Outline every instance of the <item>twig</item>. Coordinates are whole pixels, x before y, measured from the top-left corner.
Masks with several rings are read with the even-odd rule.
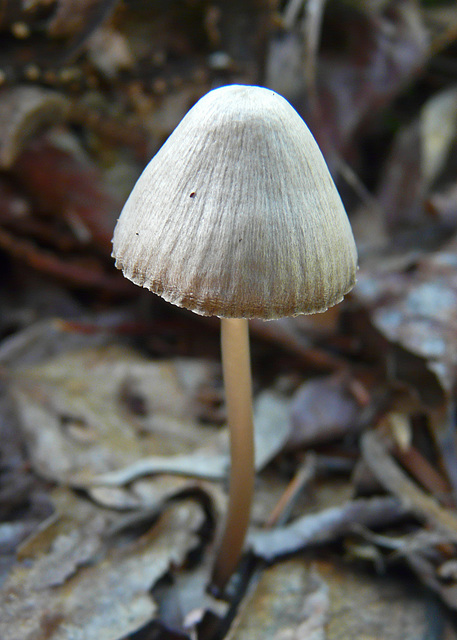
[[[424,488],[434,495],[442,503],[449,507],[453,507],[453,501],[450,495],[451,489],[448,483],[443,477],[415,447],[410,446],[406,449],[397,448],[395,452],[395,456],[401,463],[417,480]]]
[[[316,455],[311,452],[307,454],[304,461],[300,466],[294,477],[277,503],[266,522],[264,526],[268,529],[285,524],[289,519],[297,500],[304,489],[315,476],[317,467]]]
[[[426,494],[414,484],[401,469],[390,455],[377,433],[372,431],[364,434],[362,438],[362,449],[363,457],[378,481],[389,491],[400,499],[405,508],[409,510],[421,520],[426,522],[435,529],[447,535],[452,542],[457,542],[457,518],[449,511],[440,506],[433,497]]]

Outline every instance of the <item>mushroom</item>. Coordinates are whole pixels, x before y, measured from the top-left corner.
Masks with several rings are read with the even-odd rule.
[[[124,207],[114,232],[113,256],[127,278],[161,296],[167,301],[200,314],[220,316],[223,372],[231,443],[231,463],[228,512],[224,531],[213,569],[212,589],[221,594],[239,561],[249,521],[254,484],[254,456],[248,318],[268,319],[320,312],[339,302],[354,285],[357,267],[356,247],[347,215],[320,150],[303,120],[288,102],[272,90],[255,86],[230,85],[210,91],[194,105],[142,173]]]

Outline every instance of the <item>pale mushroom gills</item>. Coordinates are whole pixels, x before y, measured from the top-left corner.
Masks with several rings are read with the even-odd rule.
[[[228,515],[214,566],[211,585],[218,594],[222,594],[239,561],[248,524],[254,485],[254,457],[248,327],[248,318],[274,319],[284,316],[320,312],[339,302],[354,285],[357,267],[357,252],[350,225],[340,198],[319,148],[303,120],[286,100],[271,90],[253,86],[230,85],[210,91],[195,104],[144,170],[125,205],[114,232],[113,256],[126,277],[177,305],[201,314],[221,316],[223,369],[231,443],[231,462]]]

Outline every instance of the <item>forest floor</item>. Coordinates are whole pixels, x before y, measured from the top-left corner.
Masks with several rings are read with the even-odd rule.
[[[252,640],[426,640],[457,640],[457,448],[456,443],[457,299],[457,3],[408,0],[35,0],[2,3],[0,20],[0,640]],[[111,239],[117,216],[142,169],[193,104],[211,88],[232,83],[263,85],[285,96],[304,118],[321,148],[345,204],[358,247],[360,267],[354,291],[327,313],[251,324],[257,472],[252,522],[242,563],[225,601],[208,594],[209,578],[227,505],[228,440],[219,348],[219,322],[175,307],[123,278],[111,259]]]

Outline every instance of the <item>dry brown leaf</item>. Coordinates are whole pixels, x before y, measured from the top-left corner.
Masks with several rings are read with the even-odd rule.
[[[333,14],[329,14],[329,21],[332,17],[335,37],[331,38],[331,31],[327,35],[328,46],[322,48],[319,78],[322,107],[320,112],[322,129],[334,128],[334,141],[339,147],[353,144],[353,137],[363,123],[391,101],[407,82],[416,76],[429,54],[429,39],[418,4],[415,0],[391,1],[382,3],[354,2],[350,8],[348,3],[333,3]],[[336,34],[344,34],[342,39]]]
[[[115,3],[115,0],[58,0],[57,4],[57,8],[48,26],[49,34],[54,37],[68,37],[86,31],[92,31],[100,22],[112,9]]]
[[[399,130],[394,139],[391,151],[387,158],[377,191],[377,202],[384,215],[384,228],[396,229],[426,224],[431,222],[429,213],[426,209],[426,200],[435,182],[449,163],[452,148],[457,132],[457,91],[455,87],[450,87],[434,95],[425,102],[418,115],[411,123]],[[374,237],[366,238],[373,243]]]
[[[43,477],[88,488],[92,497],[100,504],[117,509],[155,507],[170,495],[196,484],[187,480],[165,477],[140,480],[146,476],[176,475],[215,480],[226,480],[229,463],[228,432],[200,425],[196,418],[198,408],[196,400],[200,387],[216,374],[214,366],[199,360],[148,361],[129,349],[111,345],[66,352],[39,365],[18,368],[11,381],[11,391],[14,397],[34,470]],[[277,393],[265,392],[255,400],[255,417],[256,468],[260,471],[283,447],[289,435],[289,402]]]
[[[221,436],[187,454],[170,456],[165,455],[142,457],[131,464],[114,471],[95,476],[88,475],[84,473],[72,476],[71,480],[74,484],[92,487],[97,485],[118,486],[130,483],[134,480],[148,475],[165,474],[174,474],[212,480],[222,480],[226,478],[229,464],[229,452],[228,434],[226,430]],[[263,392],[256,400],[254,409],[255,445],[255,465],[257,470],[261,470],[271,459],[281,451],[287,440],[290,428],[288,419],[289,407],[289,402],[274,392]]]
[[[328,587],[318,574],[300,561],[291,561],[267,570],[244,606],[239,620],[235,622],[234,628],[228,636],[228,640],[254,640],[260,637],[269,638],[273,640],[325,640],[326,636],[325,632],[330,604]]]
[[[435,94],[425,103],[420,112],[421,138],[422,143],[420,156],[422,164],[422,171],[424,178],[425,186],[429,186],[437,177],[443,168],[457,134],[457,87],[453,86]]]
[[[120,71],[133,68],[135,61],[127,40],[123,35],[107,25],[96,30],[87,41],[88,56],[100,73],[109,79],[115,78]]]
[[[391,342],[400,346],[421,359],[426,367],[432,372],[444,391],[448,393],[452,390],[455,383],[457,356],[456,344],[457,320],[455,313],[457,306],[457,297],[455,284],[457,280],[457,262],[455,256],[455,239],[441,250],[423,257],[410,260],[410,264],[399,265],[392,261],[384,260],[360,270],[356,295],[369,308],[374,326]],[[418,386],[417,390],[428,404],[434,403],[432,387]],[[417,267],[411,271],[411,262]]]
[[[66,482],[72,476],[83,471],[88,474],[102,473],[131,463],[149,454],[170,455],[180,452],[192,452],[204,441],[211,442],[217,435],[208,428],[198,425],[188,408],[192,405],[192,394],[213,370],[211,365],[202,361],[160,362],[149,362],[132,351],[121,347],[112,346],[66,353],[37,366],[18,370],[13,377],[11,389],[16,399],[19,414],[29,447],[32,465],[41,476]],[[133,394],[144,401],[146,415],[139,415],[130,407],[128,399]]]
[[[434,2],[429,4],[432,6],[422,8],[422,13],[425,22],[430,33],[431,41],[431,48],[434,53],[438,52],[455,41],[457,30],[457,11],[454,3],[448,3]]]
[[[365,573],[356,573],[347,568],[323,561],[310,563],[301,559],[295,559],[271,567],[264,572],[257,587],[247,601],[229,636],[230,640],[257,640],[262,637],[277,640],[366,640],[414,640],[426,636],[430,623],[424,601],[413,589],[401,587],[399,583],[389,578],[372,577]]]
[[[430,369],[437,375],[444,389],[448,390],[453,386],[455,379],[455,366],[457,359],[455,336],[457,329],[457,321],[454,315],[456,307],[456,291],[454,285],[457,275],[457,266],[454,254],[443,251],[422,260],[421,268],[409,277],[404,290],[398,297],[388,300],[376,309],[373,315],[374,324],[389,340],[400,345],[426,360]]]
[[[182,503],[169,509],[149,531],[141,536],[116,540],[109,536],[110,517],[104,511],[64,490],[58,490],[56,496],[60,513],[36,536],[23,548],[22,553],[26,558],[16,566],[0,590],[0,637],[4,640],[35,640],[42,637],[52,640],[109,640],[124,637],[152,619],[156,610],[156,606],[148,591],[173,566],[179,566],[196,542],[195,532],[202,524],[202,513],[195,503]]]

